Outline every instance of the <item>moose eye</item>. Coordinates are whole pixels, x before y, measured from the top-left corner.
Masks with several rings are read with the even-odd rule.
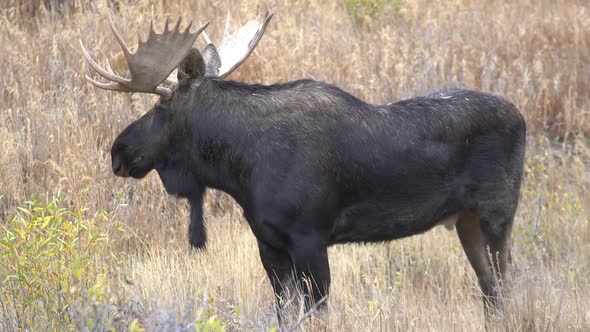
[[[155,113],[159,113],[157,114],[163,113],[165,112],[165,108],[159,105],[158,104],[155,108]]]

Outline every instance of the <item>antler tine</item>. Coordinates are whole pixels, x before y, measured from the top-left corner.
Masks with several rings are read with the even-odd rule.
[[[148,39],[148,41],[150,37],[156,34],[155,32],[153,20],[154,19],[150,20],[150,26],[149,30]],[[138,36],[140,36],[140,32],[138,30]],[[141,39],[140,40],[141,42]]]
[[[212,40],[211,40],[206,32],[207,31],[203,31],[202,34],[203,38],[204,38],[206,43],[208,44],[212,44],[213,43]]]
[[[228,36],[230,35],[231,17],[231,13],[228,11],[226,19],[226,22],[223,37],[221,38],[225,39]]]
[[[190,29],[192,26],[193,21],[191,20],[187,26],[187,27],[183,33],[183,34],[188,35],[190,33]],[[202,32],[207,26],[208,26],[209,22],[207,22],[203,25],[200,26],[204,27],[198,33]]]
[[[179,28],[182,20],[182,16],[180,16],[176,23],[176,24],[173,29],[172,31],[175,33],[178,33],[179,32]]]
[[[134,92],[134,90],[127,87],[121,84],[114,82],[105,83],[97,81],[93,79],[87,75],[85,75],[85,79],[90,83],[95,86],[102,89],[121,92]],[[173,94],[172,90],[166,87],[158,86],[154,91],[154,93],[163,96],[167,98],[171,97]]]
[[[110,13],[108,15],[108,20],[110,27],[116,38],[121,47],[122,48],[125,55],[127,58],[129,56],[130,52],[124,40],[117,29],[116,28],[112,20]],[[139,39],[141,43],[141,38],[139,38]]]
[[[265,18],[262,25],[258,31],[257,32],[254,38],[250,41],[249,46],[251,46],[253,50],[262,37],[273,15],[268,10],[265,14]]]
[[[99,88],[108,90],[115,91],[129,92],[129,89],[128,89],[124,86],[118,83],[114,82],[105,83],[97,81],[93,79],[87,75],[85,75],[85,77],[86,81]]]
[[[108,71],[101,67],[92,57],[89,52],[85,47],[80,39],[80,43],[83,53],[89,64],[98,74],[107,79],[111,81],[123,84],[126,84],[130,82],[130,80],[128,80],[115,74]]]
[[[165,25],[164,29],[163,34],[165,34],[169,32],[169,17],[167,17],[165,21]]]
[[[106,59],[106,70],[107,70],[111,73],[115,75],[116,75],[116,74],[113,69],[108,59]]]
[[[138,46],[139,46],[145,43],[145,42],[142,37],[140,31],[137,31]],[[149,36],[151,33],[150,31],[148,34],[148,38],[149,40]]]

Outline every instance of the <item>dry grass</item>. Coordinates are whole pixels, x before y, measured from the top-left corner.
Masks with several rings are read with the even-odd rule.
[[[150,17],[159,23],[166,14],[213,21],[209,30],[216,38],[222,29],[226,10],[231,7],[236,21],[244,21],[269,8],[276,14],[255,55],[234,74],[231,79],[267,83],[309,77],[331,82],[370,102],[384,103],[446,87],[462,87],[484,90],[508,97],[524,112],[530,129],[525,182],[513,240],[515,267],[505,318],[494,327],[500,330],[590,330],[590,142],[590,6],[584,1],[543,1],[522,0],[509,4],[499,1],[450,0],[440,4],[427,1],[243,1],[212,1],[122,0],[112,16],[124,34],[130,37],[138,30],[145,31]],[[117,46],[106,25],[106,12],[112,1],[95,1],[85,7],[78,1],[61,15],[39,10],[35,16],[24,16],[12,6],[0,14],[0,220],[6,220],[27,198],[65,195],[74,206],[80,201],[92,211],[117,209],[117,218],[128,229],[118,248],[128,256],[112,281],[117,297],[136,303],[135,316],[161,308],[179,309],[169,316],[181,319],[181,312],[194,303],[221,317],[229,330],[267,330],[275,324],[270,286],[263,271],[252,234],[242,220],[240,208],[223,194],[211,193],[206,203],[210,242],[207,253],[190,251],[186,240],[187,214],[185,203],[167,196],[155,173],[140,181],[116,178],[110,173],[110,143],[125,126],[149,109],[155,97],[101,92],[84,83],[83,74],[89,71],[78,46],[78,40],[115,59],[114,67],[124,68]],[[467,263],[455,233],[437,229],[427,234],[387,244],[366,246],[338,246],[330,249],[333,284],[327,318],[328,330],[413,330],[468,331],[483,330],[483,312],[474,274]],[[168,326],[144,318],[143,324],[156,329]],[[375,10],[361,11],[366,5],[383,4]],[[307,329],[323,325],[318,322],[305,322]]]

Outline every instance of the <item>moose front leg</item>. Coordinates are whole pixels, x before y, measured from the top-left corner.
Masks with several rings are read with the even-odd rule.
[[[298,296],[298,290],[302,293],[304,300],[305,312],[325,305],[330,285],[330,273],[326,246],[314,245],[300,246],[287,252],[273,248],[260,241],[258,243],[261,260],[274,290],[277,309],[277,315],[280,326],[284,323],[286,314],[290,312],[295,314],[299,307],[297,301],[290,301]],[[310,244],[304,240],[304,244]]]
[[[305,308],[306,312],[316,308],[320,308],[325,305],[329,290],[331,280],[327,250],[327,246],[323,243],[314,239],[304,238],[295,242],[295,247],[290,250],[290,255],[293,262],[296,277],[298,285],[304,294]]]
[[[283,320],[283,308],[295,294],[296,290],[293,286],[292,282],[293,266],[288,252],[275,249],[260,241],[258,241],[259,251],[262,263],[270,281],[275,295],[278,322],[281,324]]]

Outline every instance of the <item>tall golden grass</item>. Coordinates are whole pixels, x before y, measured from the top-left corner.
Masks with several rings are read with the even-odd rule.
[[[330,82],[372,103],[385,103],[450,87],[472,88],[502,95],[516,104],[526,117],[529,129],[526,175],[513,238],[514,267],[504,318],[488,328],[502,330],[590,330],[590,142],[590,7],[586,1],[519,0],[514,2],[458,0],[435,2],[422,0],[264,1],[191,1],[146,0],[106,1],[74,1],[60,13],[40,9],[30,16],[13,4],[3,8],[0,17],[0,220],[5,221],[30,197],[46,199],[56,195],[67,197],[66,204],[83,204],[91,211],[112,210],[127,230],[116,248],[126,259],[114,268],[111,289],[121,303],[135,303],[135,310],[120,310],[130,323],[135,317],[149,330],[179,325],[192,304],[220,317],[228,330],[266,330],[277,325],[269,283],[260,263],[254,238],[242,219],[240,208],[222,193],[210,192],[205,208],[210,238],[208,252],[195,252],[187,246],[187,204],[168,196],[154,173],[141,181],[115,178],[110,171],[109,147],[119,131],[150,108],[156,97],[106,92],[86,84],[82,76],[90,71],[80,52],[79,39],[95,53],[113,59],[113,67],[124,73],[124,61],[105,20],[109,11],[120,30],[131,42],[136,31],[146,32],[150,18],[159,23],[168,15],[211,21],[209,33],[219,38],[227,11],[231,9],[235,23],[244,22],[269,9],[276,14],[256,52],[230,79],[248,82],[272,83],[307,77]],[[477,282],[454,233],[437,229],[426,234],[386,244],[337,246],[329,250],[333,277],[330,302],[323,322],[305,321],[298,328],[339,330],[420,330],[465,331],[483,330],[484,318]],[[166,325],[144,312],[165,312]]]

